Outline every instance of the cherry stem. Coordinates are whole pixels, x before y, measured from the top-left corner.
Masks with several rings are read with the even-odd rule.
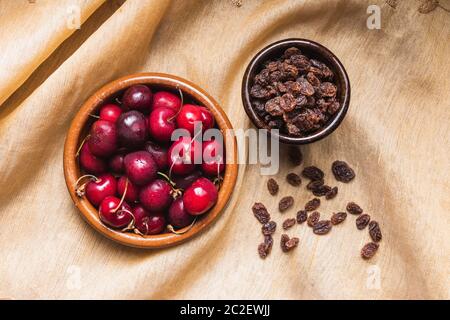
[[[128,186],[129,181],[127,177],[126,180],[124,192],[117,207],[112,211],[114,213],[121,207],[123,203],[127,192]],[[128,210],[124,209],[122,209],[122,211],[129,212]]]
[[[172,187],[175,187],[176,184],[171,180],[169,176],[168,176],[162,172],[159,172],[158,170],[157,174],[163,177],[170,183]],[[169,174],[170,176],[170,173]]]
[[[195,223],[197,218],[194,218],[193,222],[188,226],[186,230],[180,231],[176,231],[172,225],[167,225],[167,229],[171,232],[177,235],[181,235],[189,231],[193,227]]]
[[[170,122],[177,117],[181,110],[184,102],[184,97],[182,92],[178,85],[176,87],[179,93],[181,102],[180,104],[180,108],[179,109],[176,113],[176,114],[171,117],[168,118],[167,121]]]
[[[114,101],[120,105],[123,103],[119,100],[120,99],[116,97],[114,100],[116,100]]]
[[[82,141],[75,155],[75,157],[78,157],[81,150],[83,146],[86,141],[90,136],[89,133]]]
[[[85,192],[85,187],[88,182],[93,181],[99,182],[100,180],[99,178],[93,175],[91,175],[87,174],[80,177],[78,179],[75,184],[75,191],[77,195],[77,196],[81,197],[84,196]],[[80,185],[78,184],[85,178],[90,178],[89,181],[87,181],[84,183]]]
[[[89,116],[97,119],[100,119],[100,116],[95,115],[91,114],[89,114]]]
[[[135,225],[135,219],[134,214],[130,211],[126,209],[122,209],[117,212],[117,213],[124,212],[129,213],[131,215],[132,219],[128,225],[120,231],[124,232],[135,229],[134,223]]]

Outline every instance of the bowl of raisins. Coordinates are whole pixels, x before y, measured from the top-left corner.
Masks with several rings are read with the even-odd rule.
[[[308,144],[319,140],[329,135],[340,125],[348,110],[350,99],[350,83],[346,70],[340,61],[329,49],[318,43],[311,40],[292,38],[278,41],[267,46],[257,53],[250,62],[245,71],[242,84],[242,99],[245,111],[255,126],[260,129],[266,129],[272,135],[283,143],[292,144]]]
[[[158,248],[176,245],[189,239],[203,231],[216,220],[230,198],[237,178],[237,144],[232,132],[232,126],[224,111],[211,96],[195,84],[176,76],[158,73],[142,73],[123,77],[103,86],[87,99],[73,119],[66,138],[64,153],[64,171],[67,188],[74,203],[85,220],[96,230],[105,236],[124,245],[141,248]]]

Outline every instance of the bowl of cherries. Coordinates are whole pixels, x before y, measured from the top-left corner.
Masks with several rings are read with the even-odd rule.
[[[92,95],[83,105],[72,122],[66,138],[64,150],[64,169],[66,184],[73,201],[87,222],[103,235],[124,245],[142,248],[159,248],[178,244],[201,232],[217,218],[231,196],[237,177],[237,148],[230,121],[216,101],[198,86],[184,79],[172,75],[155,73],[142,73],[124,77],[107,84]]]

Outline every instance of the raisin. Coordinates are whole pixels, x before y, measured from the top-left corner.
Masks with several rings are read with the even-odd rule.
[[[307,211],[305,210],[301,210],[297,212],[296,219],[297,223],[300,224],[304,223],[307,219],[308,218]]]
[[[262,231],[263,235],[271,235],[275,232],[277,224],[274,221],[270,221],[266,223],[262,226]]]
[[[311,180],[321,180],[324,178],[324,174],[322,170],[314,166],[308,166],[303,169],[302,174],[305,177]]]
[[[313,200],[308,201],[305,205],[305,210],[308,211],[313,211],[317,209],[320,205],[321,203],[320,199],[316,198],[311,199]]]
[[[261,224],[264,224],[270,221],[270,215],[267,210],[265,206],[261,203],[255,203],[252,208],[253,213],[254,215]]]
[[[341,223],[346,219],[347,215],[347,213],[345,212],[336,212],[338,213],[334,213],[331,218],[331,223],[334,225],[340,224]]]
[[[310,96],[314,95],[315,91],[313,85],[310,83],[304,78],[300,78],[296,80],[300,85],[300,92],[301,94],[306,96]]]
[[[308,226],[312,227],[319,221],[320,217],[320,213],[316,211],[312,212],[307,219],[307,222]]]
[[[273,240],[271,236],[270,235],[266,235],[264,238],[264,242],[259,244],[258,249],[259,256],[263,259],[264,259],[270,254],[273,244]]]
[[[294,47],[289,47],[291,48],[286,49],[282,57],[283,58],[285,59],[290,57],[294,55],[298,55],[302,53],[301,52],[298,48]]]
[[[299,240],[297,237],[289,238],[290,237],[286,234],[283,234],[281,237],[280,245],[283,252],[287,252],[291,250],[297,246],[299,242]]]
[[[335,102],[331,102],[328,106],[327,111],[330,115],[334,115],[340,108],[340,104],[338,102],[334,101]]]
[[[381,230],[379,226],[378,222],[374,221],[370,221],[369,226],[369,234],[373,242],[378,242],[382,240],[382,235]]]
[[[306,187],[307,187],[307,189],[312,191],[315,190],[315,189],[320,187],[324,184],[324,180],[322,179],[320,180],[313,180],[308,183]]]
[[[313,225],[313,232],[318,235],[323,235],[329,233],[330,229],[331,231],[332,226],[331,222],[328,220],[323,220],[319,221]]]
[[[361,251],[361,255],[363,259],[369,259],[373,257],[376,253],[379,247],[379,244],[377,243],[372,242],[368,243],[363,247]]]
[[[282,212],[283,212],[289,209],[294,203],[294,198],[291,196],[285,196],[287,197],[283,197],[279,202],[279,211]]]
[[[271,115],[274,116],[280,116],[284,113],[282,108],[281,107],[281,97],[275,97],[275,98],[268,100],[265,105],[265,111]]]
[[[333,84],[329,82],[324,82],[322,83],[321,83],[319,88],[320,92],[321,95],[325,97],[335,97],[337,92],[337,87]]]
[[[303,156],[301,151],[300,148],[292,146],[291,145],[288,149],[288,156],[289,160],[293,165],[297,166],[301,164],[303,159]]]
[[[271,195],[275,195],[277,194],[279,190],[279,186],[275,179],[271,178],[267,181],[267,186],[268,190]]]
[[[286,177],[287,182],[293,186],[299,186],[301,184],[301,180],[300,176],[294,173],[289,173]]]
[[[283,222],[282,226],[284,230],[286,230],[290,228],[294,225],[295,225],[296,221],[296,219],[294,218],[290,218],[288,219],[287,219]]]
[[[290,93],[285,93],[281,98],[279,101],[280,107],[283,111],[284,112],[289,112],[293,110],[296,106],[296,100],[292,94]]]
[[[321,82],[320,81],[316,76],[316,75],[311,72],[309,72],[306,77],[306,78],[310,84],[314,87],[319,87]]]
[[[313,190],[312,191],[315,196],[320,196],[318,197],[324,196],[331,192],[332,190],[333,189],[329,186],[327,185],[323,185],[319,187],[318,187]]]
[[[361,214],[363,211],[363,210],[359,205],[354,202],[349,202],[346,207],[347,212],[351,213],[349,214],[357,215]]]
[[[334,186],[336,187],[334,187],[329,191],[325,194],[326,199],[328,200],[332,199],[337,196],[338,191],[338,187]]]
[[[354,179],[355,178],[355,174],[354,170],[345,162],[343,161],[334,161],[332,165],[332,171],[336,179],[337,180],[342,182],[347,183]]]
[[[368,224],[370,220],[370,215],[366,214],[361,214],[356,220],[356,225],[358,230],[363,230]]]

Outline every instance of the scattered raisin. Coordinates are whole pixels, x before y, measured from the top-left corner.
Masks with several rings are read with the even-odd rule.
[[[295,225],[296,221],[296,219],[294,218],[289,218],[284,221],[282,226],[284,230],[286,230],[290,228],[294,225]]]
[[[295,237],[291,238],[286,234],[282,234],[280,243],[282,251],[284,252],[288,252],[289,251],[297,246],[299,242],[299,238]]]
[[[308,166],[303,169],[302,174],[305,177],[311,180],[321,180],[324,178],[324,174],[323,171],[318,168],[314,166]]]
[[[370,220],[370,215],[366,214],[361,214],[356,220],[356,225],[358,230],[363,230],[368,224]]]
[[[294,173],[289,173],[286,177],[287,182],[293,186],[299,186],[301,184],[301,180],[300,176]]]
[[[331,218],[331,223],[334,225],[340,224],[341,223],[346,219],[347,215],[347,213],[345,212],[336,212],[338,213],[334,213]]]
[[[271,235],[275,232],[277,224],[274,221],[270,221],[266,223],[262,226],[262,231],[263,235]]]
[[[321,203],[320,199],[316,198],[311,199],[313,200],[308,201],[305,205],[305,210],[308,211],[313,211],[317,209],[320,205]]]
[[[320,196],[318,197],[325,196],[332,191],[332,188],[330,186],[326,185],[322,185],[322,186],[316,188],[311,192],[316,196]]]
[[[374,242],[378,242],[382,240],[382,235],[381,230],[377,221],[371,220],[369,224],[369,234],[371,238]]]
[[[261,203],[255,203],[252,208],[253,213],[254,215],[261,224],[264,224],[270,221],[270,215],[267,210],[265,206]]]
[[[307,219],[307,222],[308,226],[312,227],[319,221],[320,217],[320,213],[316,211],[315,211],[309,215]]]
[[[288,148],[288,157],[291,163],[296,166],[300,165],[302,163],[303,157],[302,153],[299,147],[291,146]]]
[[[271,195],[275,195],[277,194],[279,190],[279,186],[275,179],[271,178],[267,181],[267,186],[268,190]]]
[[[263,259],[265,259],[269,253],[269,251],[265,243],[260,243],[258,246],[258,252],[259,256]]]
[[[291,196],[285,196],[287,197],[283,197],[279,202],[279,211],[282,212],[283,212],[289,209],[294,203],[294,198]]]
[[[319,221],[313,225],[313,232],[318,235],[322,235],[326,234],[331,230],[332,226],[331,222],[328,220],[322,220],[320,221]]]
[[[376,253],[379,247],[379,244],[377,243],[372,242],[368,243],[363,247],[361,251],[361,255],[363,259],[369,259],[373,257]]]
[[[307,211],[305,210],[301,210],[297,212],[297,214],[296,219],[298,224],[300,224],[304,223],[307,219],[308,218]]]
[[[320,187],[324,184],[324,180],[322,179],[320,180],[314,180],[310,181],[307,185],[307,189],[312,191]]]
[[[359,205],[354,202],[349,202],[346,207],[346,209],[350,214],[357,215],[361,214],[363,211],[363,210]]]
[[[326,199],[328,200],[332,199],[337,196],[338,191],[338,187],[336,186],[334,187],[329,191],[325,194]]]
[[[354,179],[355,177],[355,173],[354,171],[346,162],[342,161],[334,161],[332,165],[332,171],[334,175],[336,180],[346,183],[347,183]]]

